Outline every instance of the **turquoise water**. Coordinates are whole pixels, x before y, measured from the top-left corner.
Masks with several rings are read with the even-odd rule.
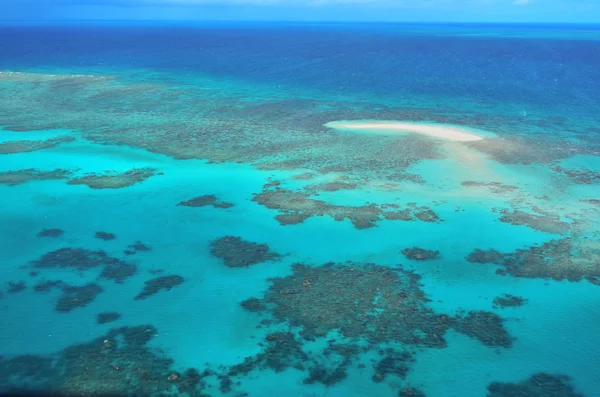
[[[182,28],[107,27],[3,28],[0,43],[0,157],[0,257],[2,267],[0,389],[42,389],[70,393],[177,394],[200,396],[515,396],[595,396],[599,387],[600,212],[600,148],[597,81],[600,62],[597,28],[539,27],[482,27],[476,39],[472,27],[278,26],[267,27],[230,26]],[[324,124],[341,120],[393,120],[457,126],[484,139],[460,143],[416,133],[388,134],[354,133],[327,128]],[[100,313],[113,313],[108,322],[98,320]]]

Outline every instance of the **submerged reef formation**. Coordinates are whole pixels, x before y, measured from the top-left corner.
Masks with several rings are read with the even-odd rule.
[[[493,301],[494,308],[518,307],[526,304],[528,300],[522,297],[516,296],[509,294],[504,294],[497,297]]]
[[[473,318],[487,313],[455,318],[442,314],[437,314],[427,307],[428,300],[420,288],[420,277],[414,273],[370,264],[353,264],[344,266],[331,263],[318,267],[297,264],[293,266],[293,274],[287,277],[272,279],[272,284],[263,298],[251,305],[256,308],[264,307],[279,321],[303,327],[302,334],[307,339],[323,336],[336,329],[346,338],[363,338],[374,344],[392,341],[432,347],[445,347],[446,343],[443,337],[448,328],[454,327],[469,334],[476,334],[469,326],[480,327],[491,334],[499,334],[490,340],[496,341],[496,346],[507,346],[504,330],[499,322],[491,318]]]
[[[34,287],[34,291],[41,293],[49,292],[55,288],[60,289],[62,293],[55,305],[55,311],[63,313],[67,313],[77,308],[86,306],[93,302],[96,298],[104,290],[100,286],[94,283],[90,283],[80,286],[73,286],[59,280],[49,280],[38,283]]]
[[[0,143],[0,154],[13,154],[18,153],[31,152],[45,149],[55,147],[63,143],[71,142],[75,140],[75,137],[66,136],[62,137],[52,138],[45,140],[27,140],[11,141]]]
[[[173,360],[149,348],[147,344],[158,332],[151,324],[132,327],[123,327],[111,330],[106,334],[89,342],[70,346],[54,355],[42,356],[28,355],[0,358],[0,389],[5,390],[29,390],[50,391],[64,395],[81,395],[96,396],[117,394],[130,397],[142,395],[151,396],[183,394],[192,397],[202,397],[205,386],[203,379],[212,374],[208,371],[201,372],[192,368],[179,372],[173,368]]]
[[[177,206],[200,207],[208,206],[212,206],[215,208],[230,208],[234,206],[232,203],[224,202],[218,200],[217,196],[213,195],[204,195],[200,196],[184,201],[180,202]]]
[[[121,282],[128,277],[136,273],[136,266],[110,256],[103,251],[99,250],[95,251],[79,248],[62,248],[44,254],[41,258],[30,262],[35,268],[42,269],[50,269],[54,268],[67,269],[72,269],[76,271],[84,271],[95,268],[102,267],[101,277],[113,280],[117,282]]]
[[[600,184],[600,172],[587,169],[566,169],[560,166],[556,166],[551,168],[556,172],[564,175],[572,181],[577,184]]]
[[[550,214],[538,215],[516,210],[511,211],[505,210],[501,210],[502,215],[499,220],[505,223],[509,223],[513,225],[524,225],[533,229],[549,233],[560,234],[566,234],[570,232],[572,228],[572,224],[561,221],[559,216],[549,215]]]
[[[442,221],[433,210],[424,206],[420,207],[413,203],[408,204],[408,208],[404,210],[397,210],[398,206],[394,204],[383,205],[369,204],[361,206],[346,206],[329,204],[324,201],[313,199],[306,193],[277,188],[273,190],[266,190],[254,195],[253,201],[281,213],[274,218],[282,225],[288,225],[301,223],[308,218],[316,216],[329,216],[337,221],[350,220],[357,229],[375,227],[377,222],[383,219],[408,221],[416,219],[426,222],[437,222]]]
[[[56,303],[56,311],[66,313],[80,307],[84,307],[92,303],[95,299],[103,290],[99,285],[92,283],[81,286],[76,286],[62,285],[63,294]]]
[[[51,171],[43,171],[35,169],[25,169],[21,170],[0,172],[0,184],[5,184],[9,186],[15,186],[32,181],[55,180],[65,179],[69,178],[71,173],[67,170],[58,169]]]
[[[99,231],[95,233],[95,238],[106,241],[114,240],[116,237],[116,235],[112,233]]]
[[[584,395],[576,391],[569,376],[544,373],[537,373],[525,380],[518,383],[512,383],[494,382],[487,386],[488,392],[487,397],[514,397],[518,396],[527,397],[584,397]]]
[[[459,314],[454,321],[453,326],[457,331],[476,339],[487,346],[501,346],[507,348],[512,347],[513,339],[503,326],[503,319],[493,313],[481,311],[470,311],[467,315]]]
[[[125,251],[124,249],[124,254],[129,255],[133,255],[137,253],[138,252],[143,251],[141,252],[151,251],[151,248],[143,243],[139,241],[138,241],[133,244],[129,245]]]
[[[399,352],[393,349],[389,348],[384,352],[385,356],[374,366],[375,372],[373,376],[373,381],[378,383],[384,381],[387,375],[395,375],[401,378],[405,378],[410,369],[410,365],[414,362],[413,356],[409,353],[405,351]]]
[[[410,387],[406,387],[401,390],[398,395],[400,397],[426,397],[426,396],[423,392],[416,388]]]
[[[305,352],[303,348],[304,344],[303,340],[290,332],[275,332],[267,335],[264,341],[259,344],[264,348],[262,352],[250,357],[246,357],[242,363],[230,367],[227,374],[228,378],[235,378],[257,369],[261,370],[268,369],[278,372],[291,368],[307,372],[307,377],[303,380],[304,384],[320,383],[326,386],[331,386],[347,378],[347,368],[362,350],[353,344],[328,342],[326,347],[320,351]]]
[[[355,183],[351,183],[340,181],[333,181],[335,182],[330,182],[307,186],[306,190],[312,193],[315,193],[320,191],[329,192],[334,192],[342,190],[354,190],[359,186]]]
[[[176,275],[172,275],[168,276],[163,276],[159,277],[146,281],[144,287],[140,293],[133,299],[138,300],[142,300],[156,294],[162,290],[170,291],[172,288],[181,284],[184,282],[184,278],[180,276]]]
[[[7,292],[10,294],[15,294],[24,291],[27,287],[24,281],[20,281],[16,282],[15,281],[12,281],[8,282],[8,288]]]
[[[210,250],[212,255],[223,260],[224,264],[229,267],[246,267],[267,261],[280,259],[281,255],[271,251],[268,245],[247,241],[235,236],[225,236],[214,241],[210,245]]]
[[[533,246],[526,249],[518,249],[514,252],[504,253],[491,249],[487,250],[476,249],[467,256],[467,261],[474,263],[490,263],[502,266],[501,270],[515,277],[538,278],[550,278],[557,280],[579,281],[585,279],[600,286],[600,263],[597,259],[600,255],[600,242],[590,239],[563,238],[546,242],[540,246]]]
[[[489,346],[511,347],[512,339],[503,326],[502,320],[494,314],[485,312],[473,312],[455,317],[436,313],[427,306],[428,300],[420,287],[420,277],[414,273],[370,264],[349,263],[344,265],[330,263],[319,267],[297,264],[293,266],[293,274],[286,277],[271,279],[271,285],[262,298],[250,298],[241,303],[242,308],[265,317],[263,324],[287,324],[293,332],[269,334],[261,353],[245,359],[243,363],[231,368],[230,376],[247,373],[256,368],[270,368],[278,372],[291,367],[309,372],[305,383],[319,382],[325,385],[331,385],[345,378],[347,367],[363,352],[370,351],[378,353],[379,360],[374,361],[372,376],[373,382],[381,382],[390,374],[404,379],[414,361],[410,347],[444,348],[446,344],[444,336],[448,329],[453,328]],[[323,351],[302,348],[305,343],[312,343],[319,340],[328,344]],[[402,343],[405,347],[381,348],[382,343]],[[337,342],[338,337],[344,340]]]
[[[146,167],[146,168],[136,168],[122,173],[116,172],[106,172],[103,174],[91,173],[81,177],[72,179],[68,181],[68,184],[75,185],[83,184],[93,189],[117,189],[127,187],[143,181],[157,174],[155,169]]]
[[[116,321],[121,318],[121,314],[117,312],[102,312],[97,315],[97,324],[103,324],[110,323]]]
[[[44,229],[37,234],[38,237],[51,237],[56,238],[54,237],[59,237],[65,233],[62,229],[55,228],[53,229]]]
[[[407,248],[402,250],[401,252],[407,259],[419,261],[424,261],[436,259],[440,258],[440,252],[436,250],[429,250],[417,247],[413,247],[411,248]]]
[[[501,194],[513,192],[520,189],[517,187],[512,185],[508,185],[498,182],[484,182],[468,181],[464,181],[460,184],[465,187],[484,187],[489,188],[490,191],[495,194]]]

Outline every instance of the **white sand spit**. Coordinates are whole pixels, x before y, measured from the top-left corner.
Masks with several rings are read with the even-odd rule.
[[[431,123],[426,123],[399,121],[335,121],[325,124],[326,127],[342,130],[354,130],[367,133],[384,134],[391,135],[401,133],[415,133],[429,136],[435,138],[449,141],[462,142],[466,142],[483,140],[484,137],[476,134],[470,129],[465,127],[450,125]]]

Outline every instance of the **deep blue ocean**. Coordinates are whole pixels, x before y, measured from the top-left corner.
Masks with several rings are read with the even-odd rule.
[[[190,25],[122,24],[0,26],[0,390],[47,390],[75,395],[288,396],[571,397],[600,395],[600,27],[596,25],[494,25],[211,23]]]

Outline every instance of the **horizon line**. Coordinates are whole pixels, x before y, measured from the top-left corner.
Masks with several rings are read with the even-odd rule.
[[[527,22],[519,21],[515,22],[507,21],[421,21],[377,20],[371,20],[367,21],[357,20],[261,20],[245,20],[241,19],[233,20],[220,20],[215,19],[211,20],[192,20],[160,19],[64,19],[42,20],[0,20],[0,25],[7,23],[49,24],[50,23],[92,23],[96,22],[121,23],[131,22],[136,23],[159,23],[180,24],[189,23],[193,24],[214,23],[256,23],[279,24],[291,23],[310,24],[382,24],[380,23],[393,24],[422,25],[526,25],[537,25],[542,26],[546,25],[587,26],[596,26],[600,27],[600,22]]]

